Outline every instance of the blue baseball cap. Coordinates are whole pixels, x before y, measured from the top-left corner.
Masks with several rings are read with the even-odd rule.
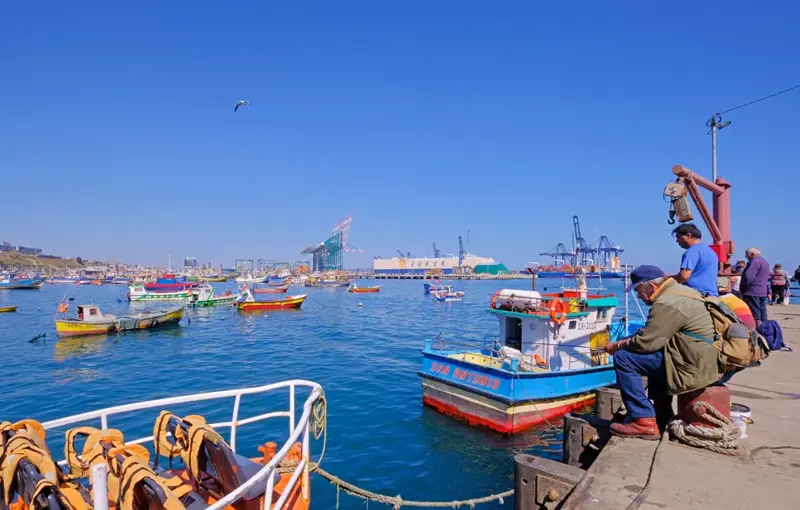
[[[630,278],[631,284],[625,288],[625,292],[629,292],[637,288],[640,284],[648,282],[652,280],[665,277],[667,275],[659,267],[651,265],[640,265],[631,272]]]

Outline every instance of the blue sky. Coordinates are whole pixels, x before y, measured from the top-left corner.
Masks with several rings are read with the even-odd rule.
[[[189,255],[229,267],[237,257],[300,260],[299,250],[323,239],[337,221],[353,214],[351,243],[365,252],[348,256],[347,266],[367,266],[374,255],[391,256],[397,249],[430,255],[432,240],[444,251],[457,251],[457,237],[470,231],[470,250],[518,267],[559,242],[569,243],[573,213],[580,216],[586,238],[604,233],[629,249],[629,262],[653,262],[676,269],[681,251],[671,238],[661,194],[675,163],[710,175],[710,139],[703,124],[711,114],[799,83],[800,5],[790,2],[672,2],[659,8],[648,3],[488,1],[324,2],[16,2],[0,6],[0,172],[4,186],[1,239],[66,255],[162,264]],[[799,90],[725,116],[734,123],[720,134],[718,166],[733,188],[733,237],[740,251],[757,244],[769,261],[800,264],[800,237],[797,232]],[[234,114],[233,104],[247,98],[253,105]]]

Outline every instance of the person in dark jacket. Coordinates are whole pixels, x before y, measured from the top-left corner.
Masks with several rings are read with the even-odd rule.
[[[770,270],[769,263],[761,256],[758,248],[753,247],[747,249],[745,253],[748,262],[742,274],[739,289],[744,301],[748,304],[759,329],[762,323],[767,321],[767,305],[770,288],[769,283]]]
[[[784,302],[786,292],[788,288],[789,280],[788,274],[782,268],[782,264],[775,264],[773,271],[770,276],[769,279],[771,287],[771,300],[772,304],[782,305]]]

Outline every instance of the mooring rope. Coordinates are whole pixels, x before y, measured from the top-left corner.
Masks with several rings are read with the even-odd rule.
[[[320,464],[325,452],[327,441],[327,400],[323,391],[312,409],[310,427],[310,431],[315,440],[322,438],[323,443],[321,452],[318,461],[309,463],[309,471],[317,473],[337,488],[336,509],[339,509],[339,492],[343,491],[351,496],[358,497],[367,501],[372,501],[391,506],[395,510],[405,507],[434,508],[456,508],[466,507],[473,509],[480,504],[498,501],[503,504],[505,498],[515,494],[513,489],[504,492],[483,497],[443,502],[444,501],[424,501],[404,500],[400,495],[390,496],[367,490],[345,481],[321,468]],[[293,473],[299,461],[285,461],[280,463],[276,471],[280,473]]]
[[[668,424],[669,433],[680,442],[692,446],[706,449],[722,454],[734,456],[742,455],[742,451],[738,443],[740,432],[738,426],[712,406],[705,402],[699,401],[694,403],[693,410],[696,414],[699,407],[705,407],[706,411],[702,416],[705,421],[716,426],[712,428],[692,425],[680,419],[675,419]]]

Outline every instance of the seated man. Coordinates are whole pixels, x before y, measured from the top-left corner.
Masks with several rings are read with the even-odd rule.
[[[698,292],[669,278],[659,267],[643,265],[636,268],[631,275],[631,284],[625,291],[635,290],[642,301],[651,306],[645,326],[631,337],[606,345],[605,351],[613,355],[618,386],[629,417],[627,423],[613,423],[610,430],[615,435],[659,440],[660,434],[656,419],[656,410],[645,392],[641,376],[648,376],[649,392],[659,410],[659,415],[672,413],[672,396],[700,389],[718,382],[724,373],[725,359],[715,347],[697,338],[713,338],[715,333],[712,319],[703,302],[686,295]]]

